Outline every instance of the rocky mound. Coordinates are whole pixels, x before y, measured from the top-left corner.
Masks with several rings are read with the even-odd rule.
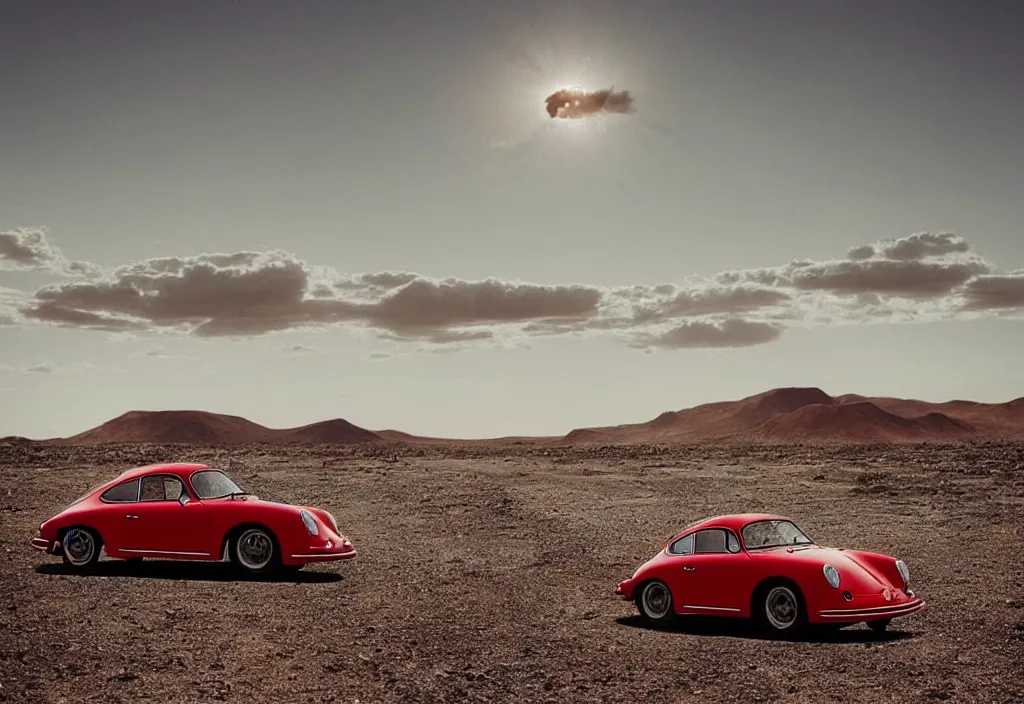
[[[747,433],[750,439],[766,442],[779,442],[783,443],[813,441],[888,443],[936,441],[950,441],[963,439],[973,434],[973,428],[939,413],[932,413],[919,418],[907,418],[885,411],[870,401],[842,404],[817,404],[805,406],[769,419]]]
[[[382,439],[378,434],[357,426],[343,419],[332,419],[288,430],[276,431],[275,441],[287,443],[333,444],[351,444],[378,441]]]
[[[64,444],[104,444],[125,443],[234,445],[243,444],[272,443],[348,444],[380,440],[376,434],[341,419],[326,421],[291,429],[271,429],[241,417],[200,411],[131,411],[92,429],[57,442]]]
[[[238,444],[267,442],[271,431],[267,428],[241,417],[200,411],[130,411],[97,427],[66,439],[69,444],[145,443],[164,444],[193,443],[198,444]]]

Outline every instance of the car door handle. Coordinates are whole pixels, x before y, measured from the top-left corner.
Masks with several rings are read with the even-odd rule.
[[[131,514],[127,514],[125,517],[125,519],[138,519],[138,515]]]
[[[684,566],[683,569],[685,571],[694,571],[695,569],[695,567],[691,566]]]

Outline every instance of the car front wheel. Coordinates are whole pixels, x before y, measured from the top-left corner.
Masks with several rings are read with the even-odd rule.
[[[756,606],[758,620],[764,630],[772,635],[781,636],[789,635],[799,631],[806,621],[806,614],[800,593],[796,588],[787,584],[774,584],[761,591],[761,597]]]
[[[672,594],[667,585],[659,580],[654,580],[643,585],[636,599],[637,606],[640,613],[647,621],[655,625],[663,625],[669,622],[674,615]]]
[[[230,546],[230,559],[238,567],[249,573],[260,574],[268,572],[277,566],[278,558],[275,541],[272,535],[265,529],[258,527],[250,527],[239,532]]]
[[[101,543],[97,534],[89,528],[73,527],[64,534],[61,542],[63,563],[77,570],[85,570],[94,566],[99,561]]]

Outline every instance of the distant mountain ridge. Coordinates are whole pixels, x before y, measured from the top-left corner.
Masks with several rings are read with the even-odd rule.
[[[990,404],[958,400],[940,403],[883,397],[867,397],[854,394],[832,397],[819,388],[777,388],[736,401],[710,403],[678,411],[666,411],[649,422],[606,427],[574,429],[557,444],[599,443],[604,444],[728,441],[771,443],[820,442],[865,443],[951,442],[967,440],[1024,440],[1024,397],[1006,403]]]
[[[983,403],[961,400],[936,403],[916,400],[848,394],[832,397],[819,388],[777,388],[739,400],[710,403],[675,411],[667,411],[646,422],[603,427],[577,428],[560,437],[506,437],[483,440],[461,440],[418,436],[396,430],[371,431],[338,418],[287,429],[272,429],[238,416],[191,410],[131,411],[72,437],[41,441],[65,445],[119,444],[204,444],[208,445],[285,444],[351,445],[367,443],[499,445],[518,444],[561,446],[608,444],[726,442],[777,444],[808,443],[932,443],[970,441],[1024,441],[1024,397],[1004,403]],[[0,443],[22,444],[36,442],[19,437],[0,438]]]

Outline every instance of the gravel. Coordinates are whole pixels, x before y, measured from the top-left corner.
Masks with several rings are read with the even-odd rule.
[[[19,702],[806,702],[1024,702],[1024,446],[992,444],[915,447],[794,447],[652,446],[567,448],[439,446],[292,447],[106,446],[85,448],[0,444],[0,701]],[[790,516],[821,544],[878,551],[901,557],[910,565],[914,589],[930,603],[926,613],[893,622],[888,633],[875,634],[862,625],[786,643],[762,639],[741,621],[683,618],[667,630],[646,629],[612,590],[679,528],[708,515],[764,510]],[[242,579],[226,564],[106,561],[93,574],[77,576],[27,545],[40,523],[93,485],[133,466],[158,461],[202,461],[225,469],[244,487],[264,498],[321,506],[333,512],[361,553],[353,562],[311,566],[286,578]]]

